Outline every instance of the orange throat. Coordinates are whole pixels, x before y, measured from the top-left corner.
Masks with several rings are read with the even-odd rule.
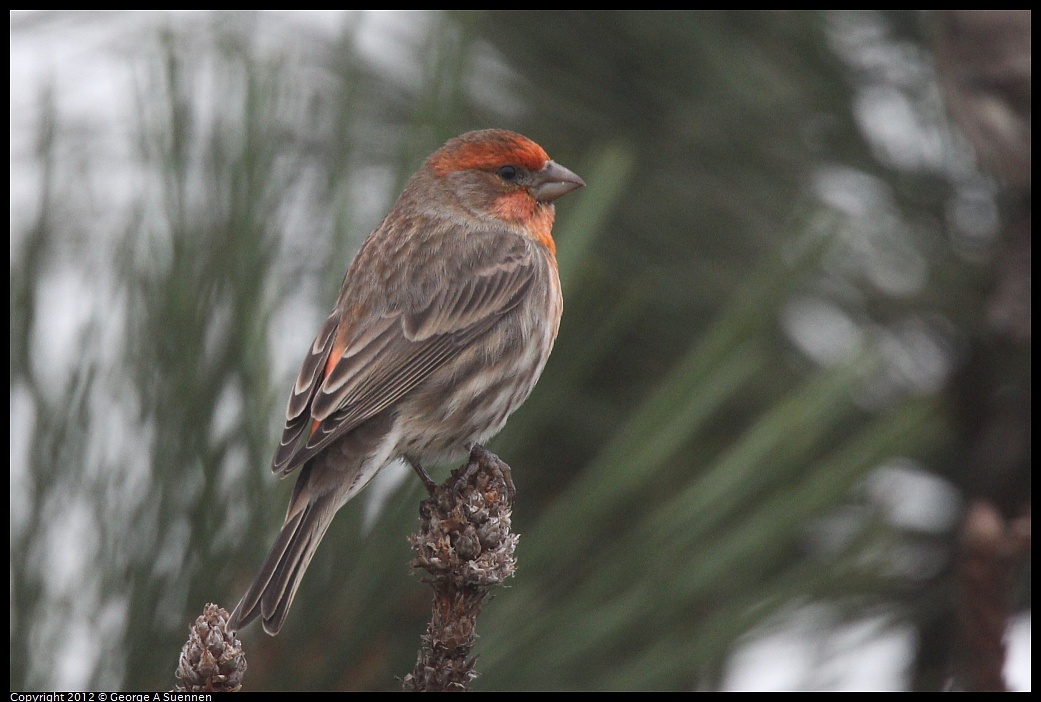
[[[519,191],[501,196],[496,199],[492,211],[499,219],[518,225],[525,230],[526,235],[544,245],[549,251],[555,255],[556,249],[555,242],[552,237],[552,227],[554,220],[554,208],[550,205],[541,205],[525,191]]]

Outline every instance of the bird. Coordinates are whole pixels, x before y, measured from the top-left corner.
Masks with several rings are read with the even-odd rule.
[[[264,563],[229,619],[228,628],[236,632],[260,616],[265,631],[273,637],[282,628],[306,569],[337,511],[361,491],[380,470],[401,458],[410,464],[430,492],[437,486],[424,467],[454,459],[494,436],[530,394],[545,366],[557,336],[563,303],[552,230],[556,199],[586,185],[579,176],[550,159],[544,148],[526,137],[503,128],[472,131],[447,141],[418,168],[381,224],[368,236],[348,268],[334,307],[310,347],[288,401],[284,431],[272,463],[272,473],[282,478],[299,471],[284,522]]]

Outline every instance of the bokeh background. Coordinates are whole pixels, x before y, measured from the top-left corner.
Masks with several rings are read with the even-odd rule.
[[[964,54],[945,50],[953,19],[909,11],[794,12],[248,12],[18,11],[11,13],[11,690],[168,689],[188,625],[210,600],[232,609],[270,546],[292,487],[268,473],[289,386],[354,253],[424,157],[458,132],[494,126],[522,131],[589,184],[558,204],[557,237],[566,308],[557,347],[537,390],[490,447],[514,467],[519,572],[481,616],[477,689],[939,689],[958,684],[966,649],[959,635],[958,531],[968,504],[984,494],[1008,520],[1029,513],[1030,404],[1029,207],[1029,11],[1026,16],[1026,100],[1020,80],[949,79]],[[246,689],[396,689],[413,664],[429,612],[429,590],[408,567],[422,485],[400,469],[389,471],[338,516],[309,570],[284,631],[274,640],[254,627],[242,633],[249,661]],[[1025,142],[982,160],[948,115],[944,84],[984,89],[1026,111]],[[1008,684],[1030,689],[1030,559],[1014,558],[1002,594],[1009,619]],[[979,443],[986,431],[997,432],[1000,457]]]

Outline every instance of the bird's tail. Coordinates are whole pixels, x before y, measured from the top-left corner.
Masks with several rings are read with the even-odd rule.
[[[298,481],[287,517],[263,566],[232,614],[228,626],[233,632],[241,629],[258,617],[262,617],[264,631],[273,636],[280,631],[307,568],[338,507],[332,494],[310,495],[306,485],[310,466],[305,466],[305,472]]]

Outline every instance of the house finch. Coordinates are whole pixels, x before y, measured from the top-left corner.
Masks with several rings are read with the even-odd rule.
[[[261,570],[231,616],[229,628],[237,630],[261,615],[265,631],[274,636],[281,628],[307,566],[336,512],[389,463],[404,458],[431,489],[435,486],[422,465],[449,460],[495,435],[531,392],[549,356],[559,326],[562,299],[552,235],[555,199],[585,185],[580,177],[552,161],[538,144],[505,129],[469,132],[444,144],[413,176],[388,215],[364,243],[348,270],[335,306],[316,337],[290,395],[283,437],[274,457],[272,471],[282,478],[300,468],[284,524]]]

